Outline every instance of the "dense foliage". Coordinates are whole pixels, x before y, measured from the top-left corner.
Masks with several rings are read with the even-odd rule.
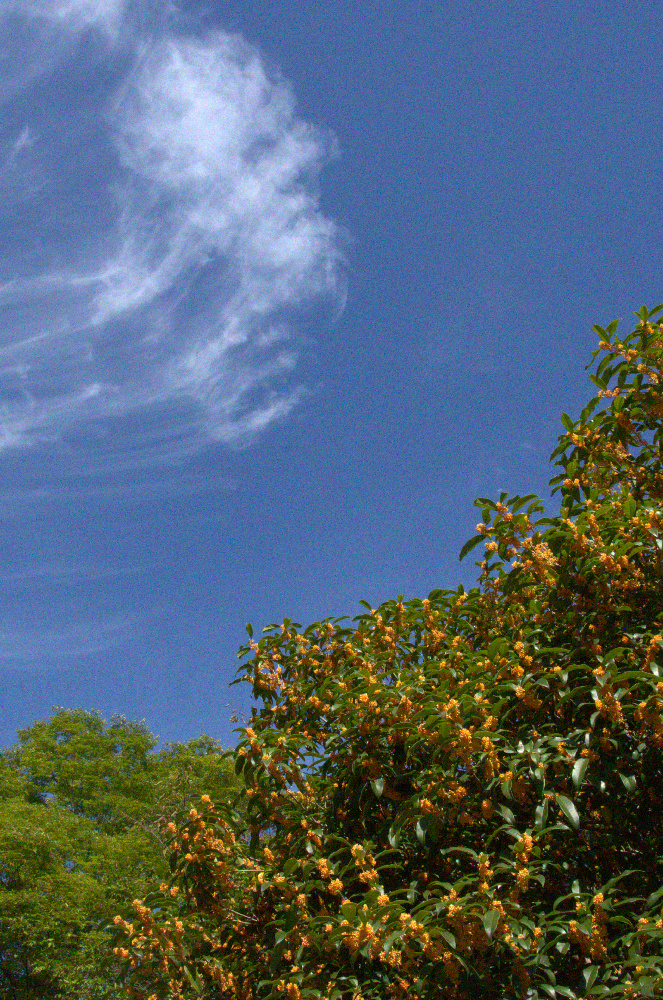
[[[215,741],[203,736],[184,744],[171,744],[155,752],[157,740],[143,724],[115,716],[107,726],[98,713],[60,709],[50,718],[19,732],[19,743],[0,753],[0,997],[9,1000],[44,1000],[51,997],[75,1000],[102,1000],[122,994],[118,984],[119,965],[109,941],[107,926],[118,909],[127,910],[132,899],[145,895],[168,876],[167,848],[170,837],[166,827],[208,789],[222,802],[239,785]]]
[[[648,996],[663,993],[663,676],[663,461],[663,324],[655,321],[663,306],[640,312],[638,329],[621,341],[614,322],[600,334],[597,394],[575,422],[563,414],[564,432],[552,457],[562,472],[550,482],[561,495],[559,515],[546,518],[536,496],[476,500],[484,518],[462,554],[484,541],[478,588],[432,592],[426,600],[390,601],[355,618],[269,627],[241,652],[252,656],[240,671],[262,703],[243,730],[234,756],[250,796],[250,841],[230,810],[206,797],[174,835],[170,886],[136,906],[131,924],[118,919],[118,956],[126,962],[128,993],[134,997],[285,998],[510,998]],[[141,978],[159,969],[163,978],[157,988]]]

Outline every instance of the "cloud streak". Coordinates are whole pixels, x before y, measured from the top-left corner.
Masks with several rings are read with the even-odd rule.
[[[136,616],[117,616],[73,623],[64,627],[32,629],[25,627],[16,629],[0,620],[0,660],[16,663],[24,661],[26,666],[33,666],[35,661],[59,661],[79,657],[89,657],[129,641],[134,641],[139,633],[144,620]]]
[[[172,461],[215,442],[240,446],[289,413],[304,391],[297,383],[297,317],[318,300],[339,301],[343,296],[339,230],[320,210],[317,187],[321,168],[334,152],[333,139],[298,118],[290,85],[267,71],[258,52],[238,36],[215,32],[194,39],[171,30],[137,30],[130,10],[119,0],[33,0],[11,5],[0,21],[0,89],[5,125],[0,137],[0,198],[6,242],[0,273],[0,449],[52,449],[84,454],[106,468]],[[19,24],[24,56],[38,48],[38,38],[50,40],[38,73],[25,74],[18,92],[11,82],[10,32]]]

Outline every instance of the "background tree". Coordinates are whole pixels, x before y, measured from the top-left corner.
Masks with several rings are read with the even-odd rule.
[[[484,541],[478,588],[432,592],[426,600],[390,601],[353,619],[324,620],[305,629],[287,619],[241,650],[252,657],[241,672],[262,704],[243,733],[234,757],[248,787],[250,844],[232,811],[205,799],[173,840],[171,887],[136,905],[132,924],[118,920],[118,955],[125,963],[132,997],[287,998],[508,998],[652,996],[663,992],[663,677],[663,461],[663,324],[654,320],[663,306],[641,311],[637,330],[620,341],[615,322],[599,333],[598,393],[575,422],[563,414],[564,432],[552,457],[563,471],[550,482],[562,495],[559,515],[535,520],[544,510],[535,496],[477,500],[484,518],[460,557]],[[159,986],[140,984],[147,973],[162,974]]]
[[[50,719],[39,721],[19,732],[19,743],[0,755],[0,996],[18,1000],[52,997],[90,1000],[118,996],[118,962],[110,946],[107,926],[116,912],[157,887],[170,874],[165,849],[170,838],[167,828],[208,787],[223,802],[239,785],[217,742],[205,735],[185,743],[170,744],[156,752],[157,741],[144,724],[115,716],[107,726],[98,712],[58,709]]]

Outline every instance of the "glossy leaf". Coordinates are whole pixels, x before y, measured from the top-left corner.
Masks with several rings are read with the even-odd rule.
[[[563,795],[557,794],[556,797],[557,804],[573,827],[577,829],[580,824],[580,818],[577,810],[573,802],[567,797]]]
[[[483,916],[483,922],[486,933],[489,939],[492,939],[493,934],[499,923],[501,916],[500,912],[497,910],[487,910]]]
[[[581,786],[587,770],[589,766],[589,759],[585,757],[576,759],[572,771],[572,780],[575,787],[577,789]]]
[[[484,536],[481,534],[477,534],[466,542],[461,548],[459,556],[459,562],[480,543],[484,540]]]

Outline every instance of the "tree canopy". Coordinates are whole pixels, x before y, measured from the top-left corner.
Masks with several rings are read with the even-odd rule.
[[[117,919],[118,951],[130,996],[254,1000],[429,998],[647,997],[663,993],[663,836],[661,828],[663,757],[663,460],[663,327],[661,306],[638,313],[638,328],[621,340],[615,322],[598,332],[596,394],[575,421],[563,414],[564,431],[551,458],[560,471],[550,482],[561,501],[558,515],[547,517],[536,495],[478,499],[482,519],[460,556],[484,543],[477,588],[433,591],[424,600],[391,600],[354,618],[271,625],[239,652],[248,659],[239,670],[258,702],[233,754],[249,798],[248,826],[213,796],[205,796],[173,836],[170,885],[134,905],[132,920]],[[161,974],[156,986],[143,980],[149,972]]]
[[[19,743],[0,753],[0,998],[11,1000],[44,1000],[49,997],[76,1000],[102,1000],[122,994],[118,984],[119,964],[113,953],[107,926],[118,909],[127,912],[132,900],[153,890],[169,876],[167,849],[170,837],[167,827],[208,788],[220,802],[231,796],[239,785],[217,742],[206,736],[154,750],[158,742],[143,722],[128,721],[116,715],[107,726],[99,713],[75,709],[57,709],[49,720],[41,720],[19,732]]]

